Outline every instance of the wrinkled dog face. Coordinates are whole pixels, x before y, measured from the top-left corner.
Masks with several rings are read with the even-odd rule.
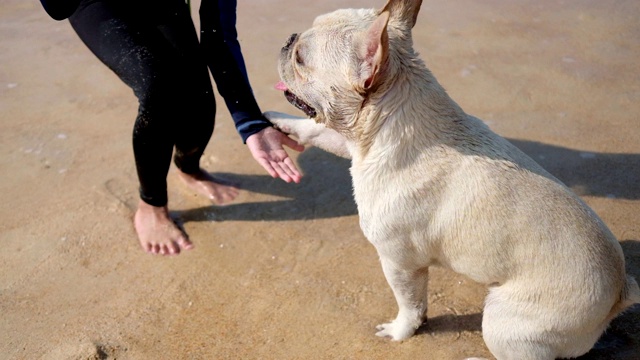
[[[299,35],[295,33],[290,37],[281,51],[279,61],[279,73],[287,89],[284,94],[291,103],[319,123],[324,123],[329,127],[346,127],[360,108],[365,98],[365,92],[362,86],[362,49],[368,29],[379,15],[372,9],[344,9],[317,17],[313,24],[312,28]],[[328,118],[331,122],[327,123]]]

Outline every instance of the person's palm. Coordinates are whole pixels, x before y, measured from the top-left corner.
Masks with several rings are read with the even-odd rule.
[[[267,127],[261,131],[252,135],[247,139],[246,143],[254,158],[274,178],[280,178],[286,182],[293,182],[299,183],[302,176],[288,154],[284,149],[284,145],[296,151],[303,151],[304,147],[283,133],[271,127]]]

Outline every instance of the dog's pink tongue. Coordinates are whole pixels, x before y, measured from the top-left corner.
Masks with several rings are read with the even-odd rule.
[[[287,86],[281,81],[280,81],[275,85],[275,89],[279,90],[284,91],[288,90]]]

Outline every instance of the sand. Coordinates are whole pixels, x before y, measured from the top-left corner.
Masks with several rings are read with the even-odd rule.
[[[481,337],[481,310],[486,287],[444,269],[431,270],[428,323],[410,340],[399,343],[375,337],[375,325],[393,318],[397,309],[375,253],[360,231],[346,161],[314,148],[293,156],[306,176],[298,185],[271,179],[250,155],[240,139],[220,98],[216,130],[202,162],[209,171],[240,183],[244,190],[236,203],[216,208],[184,189],[172,170],[169,176],[171,214],[184,225],[196,247],[176,257],[158,257],[141,252],[130,221],[137,199],[137,183],[131,147],[131,132],[137,107],[133,93],[86,49],[67,23],[50,20],[37,1],[5,0],[0,3],[0,219],[0,359],[461,359],[468,356],[491,357]],[[425,1],[414,32],[415,46],[438,79],[460,105],[519,146],[580,195],[600,215],[620,241],[626,255],[628,272],[640,277],[640,2],[633,0],[538,1],[464,0],[452,2]],[[254,90],[262,109],[298,113],[273,86],[278,80],[275,57],[289,34],[307,29],[315,16],[337,8],[381,6],[383,1],[340,1],[240,0],[238,30]],[[613,322],[607,338],[586,359],[640,359],[640,307],[636,307]]]

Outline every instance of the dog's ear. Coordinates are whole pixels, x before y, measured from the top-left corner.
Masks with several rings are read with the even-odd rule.
[[[397,20],[408,25],[408,29],[411,29],[415,25],[419,11],[421,6],[422,0],[388,0],[387,4],[378,12],[381,13],[388,11],[392,19]]]
[[[389,19],[389,12],[385,11],[380,14],[365,33],[359,48],[359,53],[360,67],[357,82],[358,92],[365,93],[372,89],[376,84],[380,74],[386,64],[389,50],[389,42],[387,30],[387,26]]]

